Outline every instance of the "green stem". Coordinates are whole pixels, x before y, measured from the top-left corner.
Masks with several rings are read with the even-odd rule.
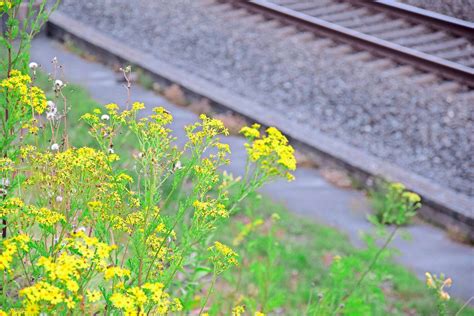
[[[211,285],[209,289],[205,299],[202,305],[200,310],[199,315],[201,315],[206,305],[214,287],[217,277],[216,270],[215,266],[214,268],[213,275]]]
[[[333,315],[337,314],[338,310],[340,309],[344,302],[346,302],[360,286],[366,277],[374,267],[378,260],[380,256],[387,247],[391,242],[395,236],[395,235],[398,230],[399,226],[396,226],[396,227],[390,234],[383,245],[372,259],[368,267],[360,277],[354,287],[350,290],[348,294],[345,295],[336,309],[333,314]]]

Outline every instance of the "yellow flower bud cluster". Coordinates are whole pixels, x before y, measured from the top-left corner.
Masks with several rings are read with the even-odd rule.
[[[16,105],[18,113],[26,113],[30,107],[35,113],[41,114],[44,112],[47,106],[47,102],[45,94],[40,88],[33,86],[30,87],[31,79],[29,75],[23,75],[19,70],[12,70],[10,73],[10,77],[3,79],[0,83],[0,88],[3,88],[1,94],[8,94],[11,103]]]
[[[248,154],[251,161],[256,163],[264,172],[268,177],[279,176],[284,176],[290,181],[294,179],[294,177],[290,172],[296,170],[296,159],[294,155],[294,150],[292,146],[288,144],[287,138],[277,129],[273,127],[269,127],[266,131],[266,135],[262,136],[259,130],[261,125],[255,124],[250,127],[243,127],[240,132],[251,142],[246,144]]]
[[[66,219],[64,215],[55,211],[52,211],[47,208],[43,207],[42,208],[38,208],[34,206],[28,206],[28,212],[27,214],[31,217],[33,217],[36,222],[42,225],[49,226],[53,226],[57,223],[61,221],[65,221]]]
[[[222,121],[215,119],[209,117],[202,113],[199,118],[200,118],[201,122],[197,122],[194,124],[185,127],[186,134],[192,144],[195,145],[206,143],[209,140],[218,135],[229,135],[228,129],[224,125]]]
[[[3,240],[1,249],[0,260],[0,271],[2,271],[10,269],[10,266],[14,259],[14,255],[19,251],[28,251],[29,247],[28,248],[28,243],[30,240],[29,236],[21,234],[16,236]]]
[[[221,218],[225,218],[230,216],[224,205],[220,203],[214,199],[210,199],[206,201],[200,201],[196,200],[193,204],[195,211],[195,216],[200,219],[211,218],[209,219]]]
[[[16,214],[24,207],[24,203],[20,198],[14,197],[12,197],[0,202],[0,217],[3,217],[12,214]]]
[[[229,267],[238,265],[238,254],[228,246],[216,241],[213,246],[209,247],[208,250],[210,254],[209,260],[213,263],[217,274],[221,273],[228,269]]]
[[[452,279],[450,278],[446,278],[442,273],[439,277],[436,275],[427,272],[425,273],[426,279],[426,284],[428,288],[434,290],[437,294],[440,300],[443,301],[447,301],[450,299],[450,295],[443,289],[451,287],[452,283]]]
[[[117,292],[111,295],[110,300],[114,307],[122,311],[127,315],[146,315],[145,311],[145,306],[149,306],[150,313],[160,315],[164,315],[173,312],[181,311],[183,307],[181,303],[178,299],[171,299],[168,293],[164,292],[164,284],[160,283],[144,283],[141,287],[135,286],[121,292]],[[139,313],[136,311],[142,311]]]

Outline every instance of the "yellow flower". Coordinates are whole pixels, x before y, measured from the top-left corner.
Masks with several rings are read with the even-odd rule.
[[[8,1],[0,1],[0,12],[7,11],[5,10],[11,9],[12,5],[11,0],[6,0]]]
[[[67,280],[66,282],[66,286],[69,291],[73,292],[77,292],[79,290],[79,286],[77,282],[73,280]]]
[[[296,168],[296,159],[294,155],[294,150],[292,146],[288,144],[287,138],[277,129],[273,127],[269,127],[266,131],[266,135],[261,136],[258,130],[259,125],[254,125],[254,126],[242,129],[242,133],[246,136],[250,143],[245,144],[250,161],[254,162],[265,172],[266,176],[284,176],[290,181],[294,179],[294,176],[288,171],[294,171]]]
[[[245,311],[245,307],[242,305],[237,305],[239,306],[235,306],[232,310],[232,316],[238,316],[242,315]]]
[[[19,295],[25,297],[29,302],[33,304],[37,303],[41,301],[46,301],[53,305],[56,305],[65,301],[65,296],[61,289],[44,281],[41,281],[31,286],[23,289],[19,291]]]
[[[132,106],[132,111],[137,111],[145,108],[145,107],[144,103],[138,102],[134,102]]]
[[[69,297],[65,299],[64,302],[65,302],[67,307],[70,309],[74,308],[76,304],[72,298]]]
[[[97,290],[92,291],[88,289],[86,293],[88,301],[92,302],[96,302],[100,300],[101,298],[101,292]]]
[[[108,280],[114,277],[130,277],[131,274],[129,270],[118,267],[110,267],[106,269],[104,273],[104,277],[107,281]]]
[[[402,196],[412,203],[416,203],[421,201],[421,199],[419,195],[415,193],[406,191],[402,195]]]
[[[29,206],[28,208],[28,212],[30,216],[33,216],[38,223],[47,226],[52,226],[59,222],[63,222],[67,220],[66,219],[64,215],[54,211],[52,211],[46,208],[39,208],[39,209],[33,206]]]
[[[391,184],[391,188],[396,191],[400,191],[400,192],[404,190],[405,188],[405,186],[401,183],[397,182],[399,183],[393,183]]]
[[[38,315],[40,311],[38,304],[29,303],[25,305],[25,309],[24,307],[25,315]]]
[[[110,103],[110,104],[105,105],[105,108],[110,111],[117,111],[119,109],[118,105],[114,103]]]
[[[229,247],[217,241],[215,241],[213,246],[209,247],[208,250],[210,253],[210,258],[209,256],[210,261],[214,264],[217,273],[219,274],[226,270],[231,266],[235,266],[238,265],[238,254]]]
[[[244,135],[244,137],[251,139],[258,138],[260,137],[260,132],[259,130],[261,126],[258,124],[253,124],[251,127],[245,126],[238,132]]]
[[[450,295],[446,292],[444,291],[440,291],[440,294],[439,292],[441,300],[446,301],[448,301],[450,299]]]
[[[133,287],[127,290],[128,295],[129,294],[134,298],[136,305],[138,305],[140,306],[146,303],[147,299],[147,297],[145,293],[141,288],[137,287]]]

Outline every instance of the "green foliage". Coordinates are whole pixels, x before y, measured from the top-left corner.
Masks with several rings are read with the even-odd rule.
[[[404,225],[408,224],[410,220],[416,213],[417,209],[421,207],[420,198],[418,195],[405,189],[404,185],[400,183],[390,183],[382,180],[378,180],[375,185],[375,189],[374,189],[368,193],[375,211],[375,216],[368,216],[372,221],[387,225]]]

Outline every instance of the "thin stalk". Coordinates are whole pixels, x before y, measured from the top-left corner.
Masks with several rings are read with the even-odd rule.
[[[214,268],[213,275],[211,285],[209,289],[205,299],[203,303],[199,312],[199,315],[201,315],[206,305],[214,287],[217,277],[216,270],[215,266]]]
[[[380,256],[387,247],[391,242],[395,236],[395,235],[398,230],[399,226],[396,226],[395,228],[390,234],[384,243],[377,253],[372,259],[368,267],[360,277],[355,285],[349,292],[341,301],[337,308],[336,309],[333,314],[335,315],[341,307],[343,303],[347,301],[360,286],[361,284],[369,273],[373,268],[377,262]]]

